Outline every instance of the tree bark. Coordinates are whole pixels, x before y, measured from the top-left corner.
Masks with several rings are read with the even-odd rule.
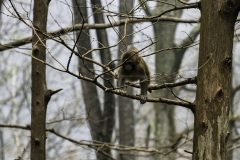
[[[95,85],[86,81],[81,81],[81,83],[83,95],[85,107],[87,113],[89,125],[90,125],[90,132],[93,140],[102,141],[103,139],[102,129],[103,125],[102,124],[102,120],[101,107],[98,94],[97,89]],[[88,23],[87,14],[86,0],[73,0],[74,12],[74,22],[75,24],[80,23]],[[89,30],[83,30],[77,42],[77,46],[79,54],[83,54],[89,50],[91,49],[90,39],[89,34]],[[88,68],[89,69],[91,70],[94,68],[92,63],[88,61],[85,61],[81,59],[79,59],[79,73],[85,76],[89,77],[93,77],[94,75],[93,73],[89,72]],[[102,153],[97,151],[96,156],[98,157],[102,155]],[[86,56],[92,59],[92,53],[90,53]],[[74,36],[78,37],[79,32],[76,32]],[[82,15],[80,13],[81,11]]]
[[[0,131],[0,144],[1,152],[0,150],[1,158],[3,160],[5,159],[4,149],[3,151],[4,146],[4,142],[3,138],[4,136],[2,131]],[[0,13],[1,13],[3,0],[0,0]],[[0,16],[0,22],[1,20],[1,15]],[[1,24],[0,26],[1,28]]]
[[[102,112],[96,86],[93,84],[85,81],[81,81],[82,89],[84,94],[83,95],[87,113],[89,118],[90,129],[93,140],[97,140],[97,141],[110,143],[112,135],[114,125],[115,107],[115,102],[114,95],[110,93],[104,93],[104,108]],[[86,2],[85,0],[77,0],[77,3],[73,0],[74,8],[74,17],[75,24],[80,23],[88,23]],[[77,43],[79,54],[83,54],[91,49],[90,39],[89,34],[89,30],[83,30]],[[92,77],[95,75],[87,69],[93,70],[93,63],[79,59],[79,69],[80,73],[88,77]],[[97,34],[99,42],[103,45],[98,47],[109,46],[108,41],[105,29],[100,29],[102,30],[97,30]],[[104,64],[108,63],[111,59],[109,50],[102,50],[100,51],[102,63]],[[103,15],[98,13],[94,13],[94,18],[96,23],[104,23],[103,19]],[[106,160],[109,158],[101,152],[98,151],[96,155],[99,160]],[[108,82],[113,83],[113,78],[109,77],[108,75],[104,75],[104,78],[109,79],[109,82],[105,81],[104,84],[106,86],[111,87]],[[109,148],[103,148],[98,150],[103,151],[109,155],[111,155]],[[86,56],[92,59],[92,53],[90,53]],[[93,2],[92,5],[98,4],[98,6],[100,2]],[[92,12],[96,11],[96,7],[94,11]],[[81,10],[82,16],[80,13]],[[78,35],[75,36],[78,37]]]
[[[32,80],[32,84],[31,89],[32,87],[31,121],[31,159],[38,160],[46,160],[45,153],[45,148],[46,132],[45,134],[47,104],[50,98],[49,97],[47,88],[46,83],[46,65],[41,62],[35,59],[38,59],[45,62],[46,60],[46,46],[45,48],[46,43],[45,36],[40,32],[46,32],[47,19],[48,11],[48,5],[49,1],[45,0],[41,1],[36,0],[34,1],[33,18],[33,24],[34,26],[32,42],[32,71],[31,76]]]
[[[239,11],[239,1],[233,0],[214,0],[216,1],[201,0],[201,13],[200,46],[198,68],[196,103],[194,129],[193,160],[226,160],[226,146],[229,134],[228,127],[228,120],[230,105],[231,79],[232,59],[233,35],[236,18]]]
[[[100,106],[99,97],[97,93],[97,90],[95,85],[91,83],[85,81],[81,81],[83,96],[87,114],[88,116],[88,123],[89,121],[91,135],[93,140],[102,140],[102,129],[101,131],[102,126],[101,122],[102,118],[101,110]],[[89,21],[86,19],[87,15],[86,0],[77,0],[77,4],[76,4],[75,0],[73,0],[74,10],[74,22],[75,24],[80,23],[82,23],[84,18],[84,22],[86,23]],[[77,46],[79,54],[83,54],[89,50],[91,49],[90,39],[89,34],[89,30],[83,30],[78,41],[77,42]],[[81,74],[88,77],[92,77],[95,75],[87,70],[89,69],[93,69],[93,65],[91,62],[82,60],[83,59],[79,59],[79,70],[80,74]],[[92,54],[90,52],[87,56],[87,57],[92,58]],[[82,18],[79,11],[80,5],[81,7],[81,12],[83,16]],[[76,33],[76,37],[78,36]],[[77,6],[78,3],[79,6]]]
[[[2,10],[2,6],[3,0],[0,0],[0,14]],[[1,19],[1,14],[0,16],[0,21]]]
[[[171,143],[175,141],[176,134],[174,116],[174,107],[169,107],[168,104],[158,103],[154,103],[155,115],[155,124],[154,133],[156,138],[155,145],[156,148],[161,148],[162,145]],[[157,75],[156,79],[161,79],[156,83],[161,84],[167,82],[173,82],[175,78],[175,75],[170,76],[174,69],[174,65],[176,62],[176,55],[174,50],[168,50],[155,55],[156,75]],[[175,30],[176,32],[177,23],[165,22],[159,22],[153,26],[154,30],[155,37],[158,41],[155,46],[155,51],[160,50],[165,48],[174,47]],[[156,15],[165,11],[168,10],[170,6],[166,4],[160,2],[158,7],[155,8],[152,12],[153,15]],[[154,97],[161,97],[170,98],[171,96],[167,89],[165,89],[154,93]],[[160,159],[165,160],[174,159],[175,155],[174,153],[165,156],[155,155],[155,159]],[[170,14],[168,16],[180,17],[182,12],[183,11],[177,11]],[[175,3],[175,0],[164,0],[168,3]],[[166,153],[170,150],[165,150]],[[182,61],[179,58],[178,61]]]
[[[174,112],[174,108],[169,106],[165,104],[156,103],[154,104],[155,114],[155,123],[154,134],[156,138],[155,144],[156,148],[158,148],[167,143],[171,143],[175,141],[176,136],[175,127]],[[156,75],[160,75],[155,79],[163,79],[157,83],[161,84],[167,81],[175,81],[176,75],[169,76],[165,76],[165,74],[170,75],[170,74],[179,70],[180,68],[181,62],[185,52],[188,49],[180,49],[178,50],[171,50],[163,52],[156,54],[155,62],[156,68]],[[191,43],[191,40],[194,40],[199,34],[199,25],[195,27],[190,33],[188,38],[184,39],[180,44],[175,44],[174,40],[177,23],[165,22],[160,22],[153,25],[154,29],[154,34],[156,39],[159,39],[155,46],[155,51],[175,46],[184,46]],[[144,12],[149,16],[154,16],[163,12],[169,9],[169,5],[160,2],[155,9],[151,10],[149,6],[145,2]],[[162,90],[154,93],[154,97],[168,97],[172,95],[166,90]],[[165,160],[169,159],[173,159],[175,155],[173,153],[163,157],[159,157],[159,155],[155,155],[155,160],[160,158]],[[179,11],[171,14],[168,16],[180,17],[183,11]],[[174,89],[175,94],[178,94],[178,90]],[[176,3],[173,1],[165,1],[171,3]],[[164,74],[162,77],[161,74]]]
[[[103,142],[107,142],[110,143],[112,137],[113,129],[115,122],[115,99],[114,94],[108,92],[104,92],[103,117],[104,118],[102,132],[103,130]],[[91,0],[93,7],[92,6],[93,15],[95,23],[105,23],[101,2],[100,0]],[[107,33],[105,29],[97,29],[96,32],[97,33],[98,45],[99,48],[109,46]],[[102,64],[107,65],[107,63],[111,61],[111,54],[109,49],[102,49],[100,50],[99,50],[102,63]],[[104,80],[104,85],[109,88],[113,88],[111,87],[114,86],[114,78],[107,74],[103,74]],[[111,153],[109,148],[105,148],[105,152],[110,155]],[[100,159],[107,160],[106,156],[101,156],[103,157],[97,157]],[[112,62],[109,67],[114,69],[114,65]]]
[[[119,107],[118,111],[119,119],[119,144],[121,145],[130,146],[134,146],[135,142],[135,133],[134,126],[135,128],[134,113],[134,109],[133,100],[125,97],[119,96],[118,99]],[[121,51],[125,51],[127,49],[127,45],[131,44],[132,42],[133,36],[131,35],[133,32],[133,24],[129,23],[126,27],[126,35],[128,35],[119,46],[118,57],[121,57],[122,53]],[[127,14],[130,12],[133,7],[133,0],[120,0],[119,11],[121,13]],[[119,153],[119,159],[122,160],[135,160],[134,156],[133,156],[126,152],[122,153]],[[120,26],[119,29],[119,39],[121,39],[124,34],[124,26]],[[133,90],[132,86],[127,88],[127,93],[132,94],[133,94]],[[120,19],[124,19],[121,16]]]

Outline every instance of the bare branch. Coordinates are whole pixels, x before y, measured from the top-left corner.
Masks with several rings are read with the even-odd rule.
[[[139,5],[141,5],[143,9],[144,10],[146,15],[148,16],[152,16],[150,8],[146,2],[148,1],[146,0],[139,0]]]
[[[188,5],[195,5],[199,3],[199,2],[190,3],[183,0],[177,0],[183,4]]]
[[[188,102],[182,102],[169,99],[165,98],[161,98],[162,97],[158,98],[149,98],[145,101],[150,102],[158,102],[165,103],[171,105],[178,105],[189,109],[194,110],[194,106],[195,107],[194,103]],[[108,91],[119,95],[133,99],[141,100],[141,97],[137,95],[136,96],[127,94],[123,94],[117,90],[106,89],[105,91]]]
[[[151,92],[152,90],[156,90],[166,88],[171,88],[180,86],[188,84],[196,84],[197,82],[197,77],[192,77],[194,78],[189,78],[185,80],[179,82],[169,83],[165,83],[161,85],[151,85],[148,87],[148,91]],[[140,85],[139,84],[129,83],[128,84],[128,85],[138,88],[140,88]]]
[[[231,96],[234,97],[236,93],[240,90],[240,85],[232,89],[232,91]]]
[[[50,96],[51,96],[61,91],[62,90],[64,89],[58,89],[56,90],[49,90],[50,94]]]
[[[45,38],[47,38],[50,39],[54,37],[58,37],[68,33],[70,32],[77,31],[83,29],[97,29],[110,28],[113,26],[120,26],[125,24],[127,20],[123,19],[113,23],[105,24],[86,24],[86,23],[82,25],[83,24],[77,24],[73,26],[60,29],[53,32],[45,33],[49,36]],[[200,21],[196,19],[183,19],[175,17],[167,17],[163,16],[160,18],[150,18],[146,17],[140,18],[132,18],[127,21],[127,23],[132,23],[151,22],[157,22],[162,21],[182,23],[197,23]],[[27,37],[16,41],[5,44],[0,44],[0,51],[3,51],[9,49],[18,47],[29,43],[32,41],[32,37]]]
[[[163,152],[159,151],[159,150],[142,147],[133,147],[129,146],[117,145],[109,143],[106,143],[98,141],[90,141],[82,140],[78,141],[71,138],[67,136],[63,135],[51,128],[52,129],[46,129],[46,131],[50,132],[66,140],[79,145],[83,145],[87,146],[91,148],[93,148],[99,151],[101,151],[101,148],[105,148],[106,147],[114,150],[123,151],[133,151],[149,153],[153,153],[164,154]],[[0,127],[16,128],[20,129],[31,130],[31,128],[29,125],[25,125],[7,124],[0,124]]]

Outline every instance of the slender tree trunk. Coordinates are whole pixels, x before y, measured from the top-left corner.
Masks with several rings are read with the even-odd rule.
[[[113,129],[115,122],[115,98],[113,94],[108,92],[104,92],[103,117],[103,129],[102,127],[103,135],[103,142],[107,142],[110,143],[112,137]],[[92,6],[93,15],[95,23],[105,23],[101,2],[100,0],[91,0],[93,7]],[[97,33],[98,45],[99,48],[109,46],[108,40],[108,36],[106,30],[107,29],[97,29],[96,32]],[[101,60],[104,65],[108,65],[106,64],[111,61],[111,54],[109,49],[101,49],[103,50],[99,50]],[[114,79],[111,75],[106,74],[102,77],[104,77],[104,85],[109,88],[113,88],[111,87],[114,86]],[[105,152],[110,155],[111,153],[109,148],[105,148]],[[110,68],[114,68],[114,64],[112,62],[110,66]],[[98,157],[104,160],[106,160],[106,156],[102,156],[104,157]]]
[[[0,0],[0,14],[2,10],[2,6],[3,0]],[[0,21],[1,19],[1,14],[0,16]]]
[[[162,103],[154,103],[155,115],[155,120],[154,125],[155,123],[154,134],[156,139],[155,143],[155,147],[159,149],[162,145],[172,143],[175,139],[176,130],[175,132],[174,110],[174,107],[170,107],[166,104]],[[156,75],[160,75],[155,79],[159,79],[158,84],[161,84],[167,82],[172,82],[173,78],[173,76],[167,77],[164,76],[167,75],[171,75],[173,69],[173,65],[175,61],[174,53],[173,49],[172,51],[166,51],[159,54],[156,54],[155,62],[156,68]],[[160,39],[159,41],[160,44],[157,43],[155,46],[155,50],[159,50],[165,48],[167,48],[173,46],[174,38],[174,33],[176,28],[176,24],[164,23],[161,23],[154,25],[154,30],[155,36],[160,35],[162,34],[161,39],[164,39],[164,44]],[[163,97],[167,98],[170,95],[167,89],[163,89],[154,93],[154,97]],[[155,157],[156,160],[159,159],[166,160],[173,159],[174,155],[170,154],[166,156],[161,156],[157,154]]]
[[[98,94],[97,89],[95,85],[86,81],[81,81],[81,83],[83,95],[85,106],[88,118],[88,123],[89,121],[91,135],[93,140],[102,141],[103,141],[103,132],[102,134],[103,129],[102,118],[103,120],[102,114],[101,107]],[[86,0],[73,0],[74,12],[74,22],[75,24],[80,23],[88,23],[87,15],[87,11]],[[77,38],[79,34],[81,34],[77,42],[77,46],[79,54],[83,54],[90,50],[91,48],[89,33],[89,30],[83,30],[81,33],[77,32],[75,33]],[[79,59],[79,70],[80,74],[81,74],[88,77],[92,77],[95,75],[88,70],[93,70],[93,65],[91,62],[82,60],[83,59]],[[104,157],[104,155],[100,151],[96,153],[96,156],[100,159],[99,157]],[[87,57],[92,58],[92,53],[88,53]]]
[[[169,144],[175,141],[176,136],[174,116],[174,107],[170,107],[166,104],[160,103],[154,103],[155,115],[155,137],[156,139],[155,144],[156,148],[158,148],[165,144]],[[157,83],[161,84],[165,82],[171,82],[175,80],[175,75],[170,76],[174,69],[174,65],[176,61],[174,49],[156,54],[155,62],[156,68],[156,75],[157,75],[156,79],[161,79]],[[174,40],[177,23],[165,22],[161,22],[154,25],[154,29],[155,37],[158,41],[155,46],[155,51],[160,50],[165,48],[174,47]],[[165,11],[169,9],[170,6],[166,4],[160,2],[158,7],[156,7],[152,14],[156,15]],[[163,97],[167,98],[171,95],[166,88],[165,90],[161,90],[157,92],[154,92],[154,97]],[[165,160],[174,159],[175,155],[173,153],[165,156],[156,155],[154,159],[160,159]],[[178,11],[170,14],[169,16],[180,17],[182,12]],[[164,0],[168,3],[175,3],[175,0]],[[179,58],[178,61],[182,61]]]
[[[165,144],[174,142],[176,137],[175,127],[174,112],[174,108],[167,105],[159,103],[154,103],[155,115],[155,125],[154,132],[156,139],[155,144],[156,148],[158,148]],[[156,75],[159,76],[155,79],[161,79],[157,83],[161,84],[167,81],[175,81],[176,75],[169,76],[174,72],[178,71],[180,67],[182,59],[186,50],[185,48],[180,50],[175,50],[167,51],[156,54],[155,62],[156,68]],[[160,22],[153,25],[155,38],[158,40],[155,46],[155,51],[175,46],[184,46],[191,43],[192,39],[194,39],[199,35],[199,26],[197,26],[190,32],[189,36],[191,39],[187,38],[180,43],[176,45],[174,42],[175,33],[177,25],[176,23],[164,22]],[[149,16],[154,16],[163,12],[169,9],[169,5],[159,2],[153,10],[145,3],[145,8],[144,6],[145,13]],[[168,90],[162,90],[154,93],[154,97],[169,97],[169,93]],[[164,160],[172,159],[175,157],[174,153],[164,156],[160,157],[160,155],[155,155],[155,159],[166,159]],[[178,11],[170,14],[169,16],[180,17],[183,11]],[[168,3],[175,3],[175,1],[165,1]],[[177,95],[179,90],[174,90]],[[165,77],[165,74],[170,75]]]
[[[46,32],[47,19],[48,11],[48,6],[49,0],[44,0],[40,1],[38,0],[34,0],[33,19],[33,24],[34,26],[32,42],[32,75],[31,73],[32,81],[32,86],[31,84],[32,92],[32,97],[31,120],[31,160],[46,160],[45,151],[45,145],[46,135],[45,133],[47,104],[49,100],[48,92],[46,84],[46,65],[41,62],[35,59],[38,59],[45,62],[46,58],[46,46],[45,48],[46,43],[45,36],[40,32]]]
[[[90,127],[91,135],[93,140],[102,140],[102,129],[101,131],[102,126],[101,122],[102,118],[101,110],[100,106],[99,97],[97,93],[97,90],[95,85],[91,83],[85,81],[81,81],[82,90],[83,94],[84,102],[86,107],[86,111],[88,115],[88,118]],[[87,12],[86,1],[84,0],[77,0],[78,4],[75,3],[76,1],[74,0],[73,0],[74,10],[74,20],[75,24],[83,22],[83,18],[85,23],[89,22],[87,21],[89,20],[85,19],[87,17]],[[91,49],[90,39],[89,34],[89,30],[83,30],[79,39],[77,42],[77,46],[79,54],[83,54],[89,50]],[[88,77],[92,77],[95,75],[92,73],[88,71],[93,69],[93,65],[92,63],[88,61],[84,61],[80,59],[79,60],[79,72],[83,75]],[[92,54],[90,52],[87,56],[87,57],[92,58]],[[82,18],[80,12],[80,10],[83,16]],[[75,35],[77,37],[79,33]],[[77,4],[79,5],[78,7]]]
[[[0,131],[0,144],[1,152],[0,150],[1,158],[3,160],[5,159],[4,148],[3,150],[4,146],[4,137],[3,139],[4,136],[2,131]],[[3,0],[0,0],[0,14],[2,10],[2,6]],[[0,15],[0,22],[1,20],[1,13]],[[1,29],[1,25],[0,23],[0,27]]]
[[[104,123],[103,133],[104,135],[104,142],[111,142],[111,140],[113,129],[115,122],[115,98],[113,94],[112,93],[104,92],[104,105],[103,116],[105,120]],[[96,10],[99,9],[102,7],[101,2],[100,0],[91,0],[92,4],[98,6],[98,8],[92,8],[94,13],[94,19],[95,23],[105,23],[104,16],[102,10],[98,11]],[[109,46],[107,33],[106,30],[107,29],[98,29],[96,30],[97,34],[97,38],[99,42],[99,48]],[[107,65],[107,63],[111,61],[111,54],[109,49],[103,49],[105,50],[100,50],[100,54],[101,58],[103,64]],[[105,74],[104,77],[106,80],[104,81],[104,85],[110,88],[114,85],[114,78],[110,76],[107,74]],[[113,68],[115,67],[113,63],[108,67]],[[109,150],[106,152],[110,154],[110,150]]]
[[[239,11],[240,2],[233,0],[214,0],[216,1],[201,0],[201,13],[200,46],[198,68],[198,70],[196,104],[195,114],[194,131],[193,160],[226,160],[226,145],[229,137],[228,124],[228,120],[230,105],[231,80],[232,58],[233,37],[235,21]]]
[[[110,143],[112,135],[114,125],[115,107],[115,102],[114,95],[110,93],[104,93],[104,104],[102,112],[101,107],[98,94],[97,95],[97,90],[95,85],[85,81],[81,81],[81,82],[86,109],[89,119],[90,128],[92,139],[97,141]],[[74,10],[74,17],[75,24],[80,23],[88,23],[86,2],[85,0],[77,0],[73,0]],[[77,47],[79,52],[79,54],[83,54],[92,48],[91,47],[89,34],[89,30],[83,30],[77,43]],[[79,59],[79,69],[80,73],[88,77],[92,77],[95,75],[88,71],[93,69],[93,63]],[[93,9],[94,15],[94,19],[96,23],[104,23],[102,12],[101,10],[97,10],[100,5],[101,7],[100,1],[93,1],[92,3],[96,8]],[[109,46],[106,32],[105,28],[97,31],[97,36],[100,43],[99,47]],[[106,160],[109,158],[104,154],[100,151],[103,151],[109,155],[111,155],[110,148],[99,148],[97,154],[97,159],[102,160]],[[102,50],[100,51],[102,63],[107,64],[111,59],[109,50]],[[103,75],[105,79],[109,79],[110,80],[103,83],[110,88],[109,82],[113,84],[113,79],[107,75]],[[92,53],[88,53],[87,57],[92,58]],[[79,32],[76,36],[78,37]]]
[[[5,159],[4,148],[3,150],[4,146],[4,142],[3,137],[4,136],[2,131],[0,131],[0,144],[1,152],[0,150],[1,158],[3,160]],[[3,0],[0,0],[0,13],[1,13],[2,5]],[[1,20],[1,14],[0,15],[0,22]],[[1,29],[1,24],[0,27]]]
[[[119,96],[118,100],[119,106],[118,104],[119,110],[118,108],[119,122],[119,144],[121,145],[130,146],[134,146],[135,142],[135,133],[134,129],[135,125],[134,116],[134,111],[133,100],[125,97]],[[128,45],[132,43],[132,40],[133,36],[131,35],[133,32],[133,24],[128,24],[126,28],[126,35],[130,35],[125,38],[121,44],[120,42],[119,48],[118,57],[121,57],[122,53],[121,51],[125,51]],[[121,13],[127,14],[132,10],[133,6],[133,0],[120,0],[119,11]],[[135,160],[134,156],[130,155],[129,152],[119,153],[119,159],[124,160]],[[120,37],[121,39],[124,34],[124,26],[120,26],[119,29],[119,39]],[[127,91],[129,94],[133,94],[133,88],[128,86]],[[132,15],[132,14],[133,13],[129,14]],[[121,16],[120,19],[122,19]]]
[[[1,155],[1,160],[5,160],[4,147],[4,137],[3,139],[4,136],[2,131],[0,131],[0,145],[1,149],[0,153]]]

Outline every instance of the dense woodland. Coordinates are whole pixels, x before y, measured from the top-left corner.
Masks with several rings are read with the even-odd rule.
[[[27,159],[36,160],[60,160],[77,159],[88,160],[92,159],[103,160],[115,159],[120,160],[215,160],[234,160],[240,158],[240,111],[239,107],[240,85],[240,53],[240,33],[239,16],[240,4],[239,0],[217,0],[213,1],[203,0],[101,0],[41,0],[0,0],[0,133],[0,159],[5,160],[12,159],[23,160]],[[116,85],[123,73],[121,69],[125,67],[126,61],[121,60],[121,56],[128,50],[128,46],[135,46],[134,56],[146,62],[151,76],[146,78],[141,70],[143,81],[127,82],[123,85]],[[142,90],[146,91],[142,84],[148,84],[147,96],[142,94]]]

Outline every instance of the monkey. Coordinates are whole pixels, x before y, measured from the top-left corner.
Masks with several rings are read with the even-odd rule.
[[[124,86],[125,82],[128,81],[128,82],[132,82],[140,80],[140,86],[141,92],[140,96],[141,100],[140,99],[141,104],[144,104],[146,102],[147,98],[147,94],[148,86],[150,83],[150,73],[148,65],[146,63],[140,55],[138,49],[136,48],[132,45],[131,45],[127,47],[127,51],[122,54],[121,59],[121,65],[118,70],[118,78],[117,83],[118,87],[120,87]],[[122,91],[122,93],[125,93],[125,91]]]

